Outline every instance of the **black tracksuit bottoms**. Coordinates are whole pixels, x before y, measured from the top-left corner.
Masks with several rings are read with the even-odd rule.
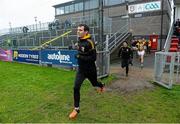
[[[122,68],[126,67],[126,74],[128,74],[129,70],[129,59],[122,59],[121,66]]]
[[[92,69],[94,68],[90,69],[89,69],[85,71],[86,70],[80,70],[80,69],[77,71],[75,80],[74,85],[74,107],[79,107],[80,99],[80,89],[83,82],[86,78],[89,80],[94,87],[103,87],[103,84],[102,83],[97,81],[97,75],[96,68]]]

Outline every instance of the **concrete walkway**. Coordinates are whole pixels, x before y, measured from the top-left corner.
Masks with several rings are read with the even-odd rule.
[[[120,60],[115,63],[111,64],[110,67],[110,73],[114,75],[119,79],[117,80],[110,85],[108,86],[109,90],[114,90],[126,93],[126,92],[130,92],[139,90],[147,88],[149,89],[153,89],[154,85],[151,83],[149,83],[153,80],[154,62],[155,54],[153,53],[151,54],[149,56],[149,54],[145,56],[144,61],[144,68],[142,69],[140,68],[139,59],[135,57],[134,56],[133,62],[133,66],[130,65],[129,71],[129,75],[127,78],[125,75],[125,69],[122,69],[121,66]]]

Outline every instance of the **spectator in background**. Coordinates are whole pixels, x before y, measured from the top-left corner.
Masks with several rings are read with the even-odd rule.
[[[147,49],[147,53],[150,54],[151,54],[151,41],[148,39],[146,43]]]
[[[54,21],[55,25],[55,29],[58,30],[60,29],[60,24],[59,20],[56,20]]]
[[[177,19],[174,26],[174,35],[179,36],[180,36],[180,20],[178,19]]]
[[[23,33],[27,33],[29,29],[28,28],[27,26],[24,26],[22,30],[23,30]]]
[[[54,29],[51,27],[53,26],[52,23],[49,23],[48,26],[48,30],[52,31],[50,30]]]
[[[180,27],[180,20],[178,18],[175,23],[175,26]]]
[[[66,21],[65,19],[64,25],[65,30],[66,29],[71,27],[71,21],[67,19]]]
[[[132,40],[132,41],[131,45],[133,50],[137,50],[137,49],[136,45],[138,41],[136,40]]]

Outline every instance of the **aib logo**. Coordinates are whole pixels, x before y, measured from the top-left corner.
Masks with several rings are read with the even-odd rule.
[[[155,10],[160,9],[160,4],[156,3],[149,3],[145,5],[145,9],[148,10]]]

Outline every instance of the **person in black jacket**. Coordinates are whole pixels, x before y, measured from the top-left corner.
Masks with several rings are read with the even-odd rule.
[[[131,61],[133,57],[133,53],[130,47],[128,47],[128,45],[126,41],[124,43],[123,41],[123,46],[121,46],[119,51],[118,56],[121,57],[121,66],[122,68],[126,67],[126,76],[128,76],[129,68],[129,64],[132,64]]]
[[[97,74],[95,62],[96,60],[96,53],[95,44],[91,39],[91,37],[89,33],[89,28],[88,26],[84,24],[80,24],[77,29],[77,35],[79,38],[79,42],[75,44],[76,49],[78,50],[78,55],[77,53],[76,57],[78,61],[78,65],[79,65],[74,84],[74,108],[72,112],[70,113],[69,118],[72,119],[76,118],[78,114],[80,111],[79,107],[80,97],[80,88],[84,80],[87,78],[91,83],[94,87],[98,87],[98,91],[101,92],[102,92],[105,90],[104,86],[105,85],[100,82],[97,81]]]

